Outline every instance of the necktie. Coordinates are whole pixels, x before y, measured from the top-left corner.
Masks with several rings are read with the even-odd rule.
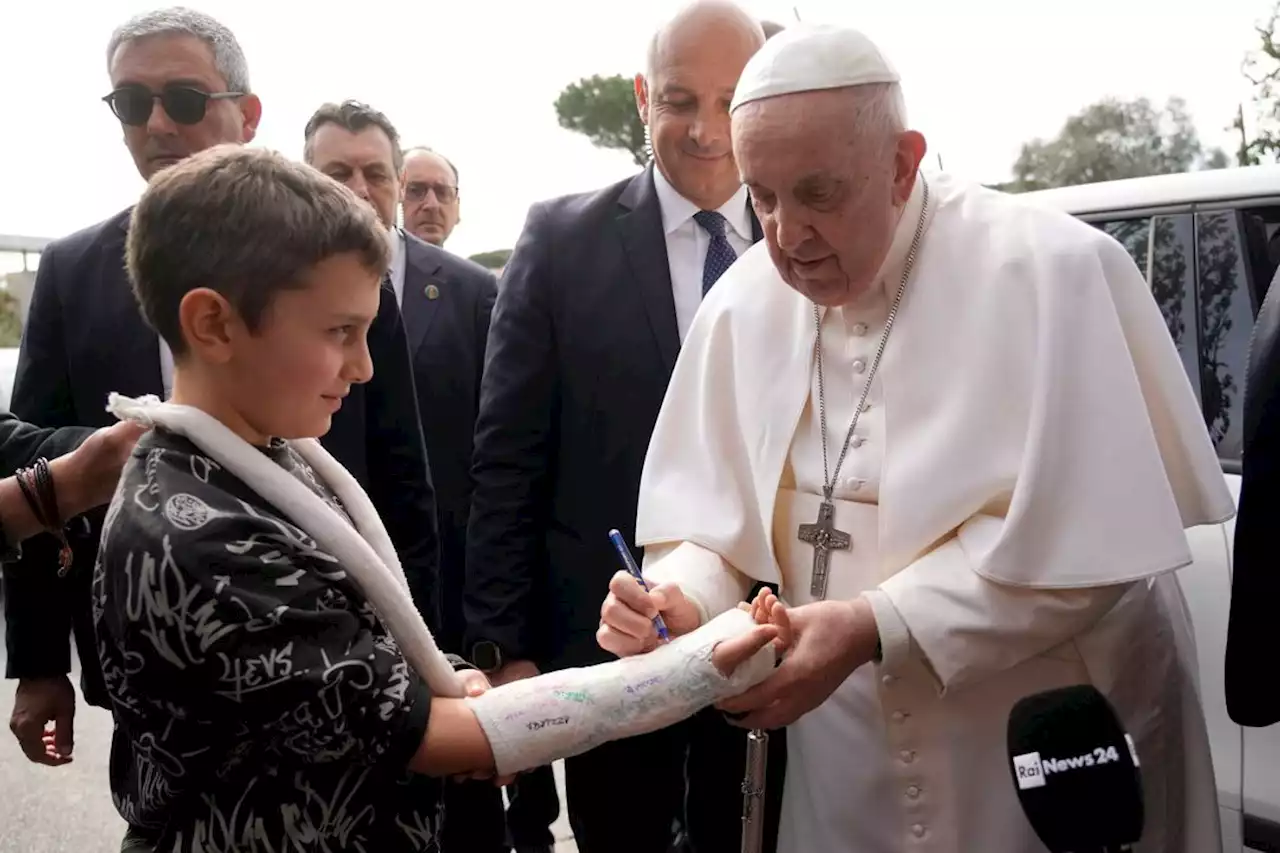
[[[695,222],[710,235],[710,242],[704,263],[703,278],[703,294],[705,295],[720,277],[737,259],[736,253],[726,237],[726,220],[720,213],[713,211],[700,211],[694,215]]]

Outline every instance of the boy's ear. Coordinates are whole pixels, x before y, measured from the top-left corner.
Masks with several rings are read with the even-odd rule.
[[[181,301],[179,307],[179,318],[181,331],[189,351],[203,360],[215,363],[224,363],[232,357],[233,342],[246,331],[240,315],[222,295],[208,288],[197,288],[188,292]]]

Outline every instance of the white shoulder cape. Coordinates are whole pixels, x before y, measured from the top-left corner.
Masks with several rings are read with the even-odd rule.
[[[1228,520],[1235,509],[1193,393],[1159,309],[1133,261],[1115,240],[1087,224],[1011,197],[937,175],[929,179],[935,209],[880,367],[884,393],[885,447],[880,490],[880,551],[885,578],[911,564],[943,541],[955,536],[973,570],[992,581],[1037,588],[1086,587],[1131,581],[1176,569],[1192,561],[1183,528]],[[781,582],[771,536],[776,489],[810,388],[815,334],[811,303],[782,282],[762,241],[724,274],[700,309],[681,352],[653,435],[642,478],[636,540],[642,546],[688,541],[710,549],[751,579]],[[846,425],[832,425],[831,442],[839,442]]]

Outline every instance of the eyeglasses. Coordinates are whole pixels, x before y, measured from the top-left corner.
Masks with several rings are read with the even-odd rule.
[[[143,126],[148,122],[153,110],[155,101],[160,101],[166,113],[175,123],[183,125],[195,125],[204,119],[209,101],[243,97],[243,92],[228,92],[208,93],[190,86],[180,85],[165,86],[161,92],[157,93],[140,84],[131,84],[116,89],[102,99],[122,123],[128,126]]]
[[[458,187],[442,183],[410,182],[405,187],[405,200],[415,203],[425,201],[429,192],[434,192],[439,203],[446,205],[455,202],[458,197]]]

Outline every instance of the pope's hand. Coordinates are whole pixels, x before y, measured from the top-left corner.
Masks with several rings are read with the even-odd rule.
[[[694,630],[700,625],[700,615],[694,604],[685,597],[678,584],[661,584],[646,592],[631,574],[620,570],[611,580],[608,594],[601,608],[601,621],[597,634],[598,643],[603,649],[623,658],[656,649],[659,639],[653,619],[660,612],[671,637],[676,637]]]
[[[779,640],[791,646],[782,663],[768,679],[742,694],[717,705],[725,713],[744,716],[733,719],[733,724],[750,729],[774,729],[789,725],[824,702],[855,670],[873,659],[878,634],[871,606],[860,598],[853,601],[821,601],[789,609],[773,606],[770,621],[779,628]]]

